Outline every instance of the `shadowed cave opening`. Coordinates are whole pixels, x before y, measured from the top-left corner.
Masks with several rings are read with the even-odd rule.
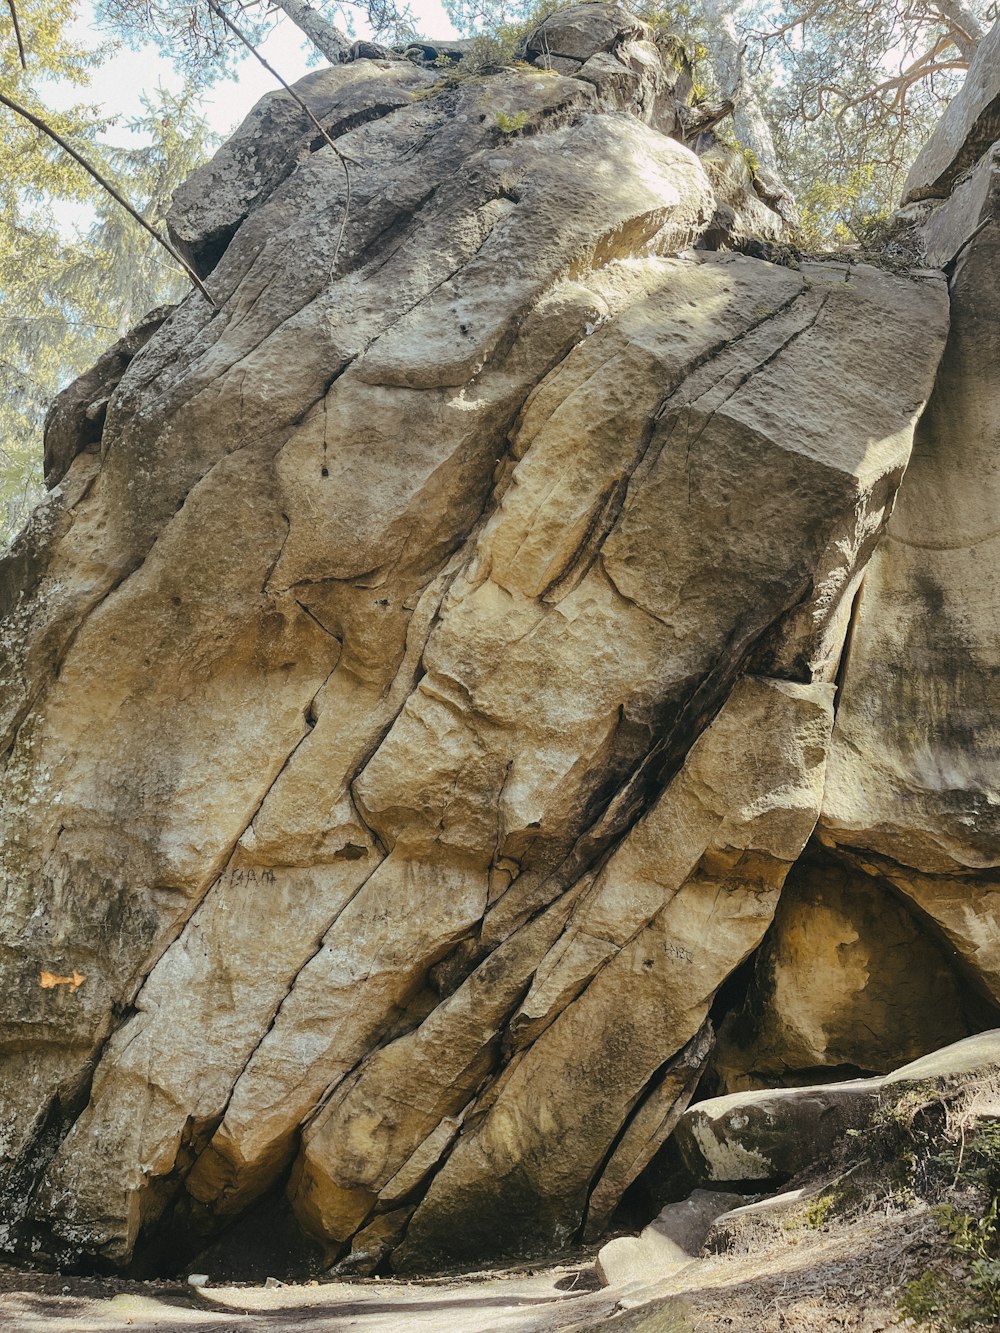
[[[1000,1010],[981,990],[948,940],[909,898],[888,881],[858,869],[846,855],[813,842],[789,874],[776,915],[760,945],[719,987],[710,1014],[717,1041],[690,1105],[733,1093],[828,1084],[875,1077],[949,1044],[1000,1025]],[[828,1060],[796,1063],[789,1049],[787,1063],[774,1060],[775,1043],[767,1050],[768,1027],[777,1028],[782,1014],[766,1001],[782,971],[782,939],[810,909],[817,917],[817,935],[837,916],[832,907],[843,914],[840,925],[852,921],[858,936],[846,948],[864,949],[866,931],[874,944],[876,921],[887,938],[880,941],[879,959],[892,986],[878,987],[877,980],[853,994],[845,983],[850,971],[814,965],[803,985],[817,989],[834,1030],[838,1025],[837,1004],[823,988],[829,977],[841,984],[841,1035],[832,1041]],[[736,1190],[758,1198],[761,1186],[751,1181],[712,1183],[691,1173],[670,1137],[622,1196],[609,1227],[610,1233],[637,1232],[651,1222],[665,1205],[682,1201],[696,1189]],[[754,1057],[765,1054],[767,1069],[756,1069]],[[852,1025],[858,1035],[854,1040],[842,1040]],[[843,941],[836,956],[845,957]]]

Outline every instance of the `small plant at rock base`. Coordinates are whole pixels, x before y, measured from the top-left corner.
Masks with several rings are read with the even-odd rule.
[[[908,1283],[897,1305],[900,1315],[922,1326],[935,1325],[948,1333],[962,1326],[952,1323],[948,1313],[955,1303],[955,1281],[940,1273],[927,1271],[916,1279]]]
[[[521,132],[527,124],[528,118],[526,111],[520,111],[511,116],[501,112],[497,112],[495,118],[495,124],[502,134],[510,136]]]
[[[834,1196],[830,1194],[823,1194],[811,1202],[805,1213],[804,1223],[809,1228],[817,1230],[823,1227],[826,1222],[834,1203]]]
[[[951,1250],[965,1261],[965,1272],[959,1277],[951,1271],[928,1271],[908,1284],[899,1303],[900,1312],[920,1324],[934,1327],[948,1333],[977,1329],[995,1329],[1000,1326],[1000,1238],[998,1234],[998,1200],[995,1196],[983,1217],[974,1217],[947,1204],[936,1207],[932,1212],[948,1235]]]
[[[1000,1192],[1000,1123],[986,1122],[967,1137],[963,1133],[961,1143],[948,1143],[931,1159],[957,1181],[969,1186],[983,1188],[990,1196]]]
[[[425,101],[435,97],[450,85],[449,81],[445,79],[441,79],[433,84],[419,89],[412,94],[411,99],[414,103]]]
[[[498,29],[497,31],[478,34],[471,40],[465,53],[457,67],[458,74],[468,77],[491,73],[509,64],[514,60],[517,37],[512,30]]]
[[[761,170],[761,166],[759,158],[755,151],[751,148],[743,145],[740,149],[741,156],[752,179],[759,176]]]

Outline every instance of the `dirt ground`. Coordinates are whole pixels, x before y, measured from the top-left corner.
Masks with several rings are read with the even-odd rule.
[[[558,1333],[878,1333],[918,1327],[900,1312],[900,1301],[910,1281],[943,1275],[959,1305],[968,1289],[968,1260],[958,1253],[941,1218],[951,1211],[987,1222],[990,1255],[999,1240],[988,1210],[1000,1189],[1000,1078],[993,1076],[905,1094],[858,1135],[845,1138],[830,1160],[818,1163],[775,1198],[717,1219],[700,1258],[665,1269],[622,1271],[614,1286],[601,1287],[592,1251],[570,1262],[408,1282],[394,1279],[252,1285],[193,1286],[184,1280],[140,1282],[114,1278],[72,1277],[0,1266],[0,1333],[107,1333],[193,1330],[202,1333]],[[969,1327],[1000,1330],[987,1319]]]
[[[748,1237],[747,1252],[705,1257],[679,1275],[666,1289],[682,1296],[690,1330],[746,1330],[750,1333],[823,1333],[827,1330],[849,1330],[853,1333],[878,1333],[916,1326],[901,1317],[898,1302],[907,1283],[921,1272],[931,1255],[938,1256],[943,1248],[940,1229],[924,1204],[906,1211],[873,1213],[869,1218],[842,1225],[787,1228],[775,1226],[769,1236]]]
[[[121,1330],[196,1330],[200,1333],[252,1330],[256,1333],[394,1333],[567,1333],[725,1333],[824,1333],[828,1330],[875,1333],[916,1326],[900,1317],[897,1300],[905,1284],[940,1247],[940,1229],[924,1205],[901,1211],[876,1212],[850,1223],[813,1227],[772,1221],[746,1227],[729,1240],[732,1250],[699,1259],[658,1282],[598,1291],[592,1263],[419,1282],[375,1280],[300,1285],[193,1287],[182,1281],[145,1283],[33,1273],[0,1267],[0,1327],[7,1333],[109,1333]]]
[[[416,1283],[376,1280],[301,1285],[192,1287],[185,1282],[135,1282],[90,1278],[62,1277],[0,1268],[0,1326],[4,1333],[104,1333],[129,1328],[145,1331],[195,1329],[200,1333],[252,1330],[257,1333],[313,1333],[350,1330],[390,1333],[435,1329],[445,1333],[484,1333],[490,1330],[544,1331],[570,1328],[582,1318],[603,1323],[617,1303],[615,1295],[596,1292],[593,1274],[570,1268],[553,1268],[541,1273],[512,1273]]]

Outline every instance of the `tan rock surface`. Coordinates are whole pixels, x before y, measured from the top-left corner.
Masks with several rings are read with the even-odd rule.
[[[716,987],[754,948],[768,925],[785,874],[813,825],[820,798],[832,689],[746,679],[740,683],[657,804],[620,845],[575,911],[551,961],[544,960],[524,1006],[543,1030],[469,1115],[476,1127],[461,1137],[415,1213],[398,1261],[419,1269],[441,1261],[445,1254],[501,1253],[513,1247],[551,1249],[568,1240],[581,1219],[591,1184],[619,1129],[646,1095],[654,1092],[665,1065],[702,1025]],[[759,740],[752,769],[747,763],[746,735]],[[511,1029],[516,1051],[519,1037],[516,1014]],[[684,831],[672,848],[668,834]]]
[[[689,1101],[709,1051],[709,1010],[722,983],[758,944],[819,811],[838,659],[854,592],[891,509],[946,331],[945,283],[834,263],[789,268],[689,247],[718,222],[717,201],[701,162],[679,142],[683,74],[630,15],[592,5],[561,19],[585,64],[578,79],[534,68],[460,80],[364,59],[305,81],[354,166],[347,224],[342,166],[277,95],[182,193],[172,226],[207,273],[219,310],[191,295],[131,360],[109,401],[98,454],[70,430],[58,453],[70,469],[0,573],[2,724],[0,983],[0,1088],[7,1239],[59,1259],[92,1253],[120,1264],[164,1234],[188,1250],[206,1244],[257,1202],[278,1212],[286,1185],[300,1225],[332,1261],[421,1265],[550,1246],[600,1228]]]
[[[951,950],[945,951],[886,880],[866,875],[850,865],[814,854],[800,860],[788,877],[772,927],[755,958],[753,979],[741,1008],[729,1016],[723,1028],[714,1064],[725,1091],[811,1081],[825,1067],[832,1071],[852,1067],[860,1073],[886,1073],[902,1059],[913,1059],[962,1039],[974,1030],[979,1013],[970,1013],[962,985],[953,968]]]
[[[18,1332],[44,1328],[48,1333],[117,1332],[125,1325],[143,1330],[254,1328],[279,1333],[307,1333],[319,1327],[410,1333],[415,1329],[465,1333],[471,1328],[514,1333],[682,1333],[693,1325],[722,1333],[736,1325],[753,1333],[780,1333],[781,1329],[825,1329],[848,1323],[863,1333],[878,1333],[897,1322],[907,1282],[943,1268],[959,1283],[974,1271],[960,1262],[935,1205],[954,1196],[956,1161],[962,1176],[962,1204],[973,1208],[986,1191],[973,1192],[996,1125],[1000,1047],[997,1033],[989,1031],[872,1082],[881,1090],[859,1121],[862,1132],[845,1140],[831,1157],[818,1156],[808,1166],[808,1184],[741,1207],[739,1196],[697,1189],[685,1201],[667,1206],[639,1237],[622,1237],[566,1266],[536,1265],[404,1282],[388,1280],[228,1285],[210,1271],[182,1280],[152,1282],[18,1271],[0,1264],[0,1322]],[[900,1189],[901,1147],[918,1193]],[[394,1215],[390,1212],[364,1230],[389,1229]]]
[[[980,42],[961,89],[948,105],[933,134],[918,155],[904,183],[903,202],[934,197],[947,197],[960,176],[974,166],[985,150],[1000,136],[1000,26],[995,20],[990,30]]]
[[[1000,559],[1000,465],[996,448],[1000,419],[997,263],[1000,245],[992,148],[971,176],[925,225],[941,259],[952,249],[951,332],[933,396],[919,426],[911,464],[883,542],[872,561],[857,604],[839,705],[819,836],[905,895],[992,1003],[1000,1001],[1000,620],[996,573]]]

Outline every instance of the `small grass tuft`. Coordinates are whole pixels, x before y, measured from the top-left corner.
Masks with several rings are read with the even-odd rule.
[[[805,1226],[818,1230],[825,1224],[834,1204],[834,1194],[823,1194],[814,1200],[806,1210],[804,1220]]]
[[[511,115],[498,111],[495,116],[495,122],[498,129],[506,136],[512,136],[521,132],[528,123],[528,115],[524,110]]]

